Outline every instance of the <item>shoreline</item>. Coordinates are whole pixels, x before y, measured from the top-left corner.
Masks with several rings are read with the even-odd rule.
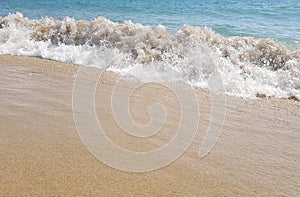
[[[0,54],[1,58],[5,58],[6,63],[13,65],[15,61],[19,64],[23,64],[23,66],[32,66],[31,58],[32,59],[33,57],[34,61],[34,66],[35,66],[39,67],[41,62],[46,61],[48,66],[49,66],[57,64],[60,65],[53,68],[46,68],[48,72],[52,72],[59,73],[61,72],[68,73],[76,72],[79,67],[87,67],[92,69],[96,69],[103,70],[105,69],[88,66],[86,66],[78,64],[65,62],[61,62],[47,58],[43,58],[38,56],[29,56],[17,55],[3,54],[5,55]],[[251,101],[256,100],[279,101],[277,102],[283,101],[300,102],[300,100],[294,96],[292,96],[288,98],[277,98],[265,95],[266,94],[261,93],[257,93],[255,98],[244,97],[231,95],[225,93],[226,98],[244,100]],[[208,90],[205,88],[198,87],[189,85],[183,82],[176,82],[174,83],[179,84],[185,86],[190,86],[197,92],[206,92],[206,94],[210,94]],[[109,73],[113,76],[118,76],[121,74],[116,73],[113,71],[104,71],[105,73]],[[130,80],[133,78],[131,77],[122,76],[121,75],[122,79],[126,79]],[[63,66],[67,68],[67,70],[62,69],[62,70],[59,68]],[[140,79],[135,78],[132,80],[136,80],[139,81]]]
[[[5,195],[101,195],[152,195],[177,196],[182,195],[233,196],[253,196],[257,195],[280,196],[297,196],[300,192],[299,188],[300,160],[300,135],[299,130],[300,102],[286,99],[243,99],[231,96],[226,96],[226,114],[224,127],[218,142],[209,154],[202,159],[197,155],[211,118],[211,110],[210,97],[207,91],[196,88],[201,113],[198,132],[193,142],[186,152],[176,161],[161,169],[145,173],[133,173],[120,171],[107,166],[95,158],[86,148],[81,141],[75,127],[72,112],[72,97],[73,85],[77,70],[81,66],[32,57],[24,57],[5,55],[0,55],[0,87],[1,93],[0,97],[1,153],[1,161],[0,165],[3,178],[0,182],[0,192]],[[169,92],[158,86],[149,86],[133,95],[132,104],[133,117],[146,124],[149,119],[144,103],[150,104],[160,95],[164,104],[172,113],[161,133],[146,141],[133,141],[133,138],[123,133],[115,122],[109,108],[111,91],[119,75],[109,72],[105,72],[100,84],[102,88],[97,89],[96,98],[101,100],[96,107],[99,114],[103,113],[105,117],[102,122],[108,136],[117,144],[130,150],[147,151],[161,146],[170,140],[174,134],[173,130],[177,126],[179,110],[177,101]],[[132,85],[132,81],[127,80],[121,85],[125,87]]]

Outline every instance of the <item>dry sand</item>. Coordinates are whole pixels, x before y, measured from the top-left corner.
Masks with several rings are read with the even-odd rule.
[[[300,103],[294,100],[274,99],[262,99],[252,100],[230,97],[226,97],[226,118],[224,128],[217,144],[211,152],[204,158],[198,157],[198,151],[209,124],[211,116],[210,95],[205,91],[196,89],[201,109],[200,124],[197,135],[188,150],[177,160],[171,164],[161,169],[145,173],[136,173],[120,171],[107,166],[95,158],[86,148],[80,139],[74,124],[72,108],[72,89],[78,66],[30,57],[0,56],[0,151],[0,196],[30,196],[61,195],[72,196],[76,195],[121,196],[151,195],[170,196],[300,196]],[[152,85],[146,86],[132,96],[131,103],[133,116],[138,122],[145,123],[150,119],[147,113],[147,104],[158,100],[165,104],[166,108],[171,110],[165,126],[160,134],[156,135],[145,141],[139,141],[121,131],[116,124],[110,110],[110,97],[111,91],[118,76],[107,71],[101,81],[101,88],[97,88],[96,101],[97,113],[101,113],[103,118],[101,122],[111,140],[121,146],[138,151],[150,150],[161,146],[170,140],[178,123],[180,111],[177,100],[171,92],[158,85]],[[129,86],[133,82],[129,80],[124,82],[124,86]]]

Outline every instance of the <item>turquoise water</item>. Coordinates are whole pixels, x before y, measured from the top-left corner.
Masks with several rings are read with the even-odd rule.
[[[156,26],[159,24],[166,26],[168,31],[175,32],[180,29],[185,24],[202,27],[206,26],[223,35],[228,36],[251,36],[259,38],[264,38],[268,37],[292,44],[293,43],[297,44],[300,40],[300,0],[265,0],[261,1],[255,0],[183,0],[86,0],[28,0],[24,1],[16,0],[2,0],[0,3],[0,16],[4,17],[10,13],[21,12],[28,18],[36,19],[47,16],[62,19],[68,16],[72,17],[78,20],[81,19],[91,20],[98,16],[104,16],[113,21],[122,22],[126,20],[130,20],[135,23],[141,23],[144,25]]]

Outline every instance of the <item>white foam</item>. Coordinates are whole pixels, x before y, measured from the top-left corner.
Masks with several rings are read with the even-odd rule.
[[[36,56],[63,62],[68,62],[88,66],[103,68],[125,75],[130,75],[145,81],[179,81],[204,88],[208,88],[208,78],[213,72],[218,71],[222,77],[227,94],[255,99],[257,93],[278,98],[284,98],[295,97],[300,99],[300,51],[290,49],[270,39],[263,39],[259,40],[248,37],[224,37],[207,28],[185,26],[175,34],[168,33],[164,27],[160,25],[153,29],[149,27],[133,23],[129,21],[124,23],[115,23],[103,17],[99,17],[92,21],[77,21],[71,18],[66,18],[62,21],[51,18],[45,18],[38,20],[31,20],[18,13],[0,18],[0,54],[6,54],[32,56]]]

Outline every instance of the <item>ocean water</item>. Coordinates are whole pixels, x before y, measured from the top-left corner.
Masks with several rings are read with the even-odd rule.
[[[62,0],[28,0],[24,1],[14,0],[1,0],[0,5],[0,54],[8,54],[34,56],[83,65],[104,68],[126,75],[130,75],[146,81],[178,81],[204,88],[208,88],[208,78],[216,70],[221,74],[226,94],[250,98],[255,98],[257,94],[280,98],[300,98],[300,0],[239,0],[108,0]],[[118,57],[118,61],[110,63]]]
[[[185,1],[177,0],[28,0],[24,1],[16,0],[2,0],[0,3],[0,16],[4,17],[10,13],[22,12],[24,16],[34,19],[38,19],[46,16],[61,19],[69,16],[78,20],[82,19],[91,20],[99,16],[103,16],[115,22],[123,22],[127,20],[137,23],[154,27],[160,24],[165,26],[167,30],[174,33],[182,28],[184,24],[194,26],[207,27],[211,28],[218,33],[229,36],[236,36],[271,37],[284,41],[300,41],[300,0],[183,0]]]

